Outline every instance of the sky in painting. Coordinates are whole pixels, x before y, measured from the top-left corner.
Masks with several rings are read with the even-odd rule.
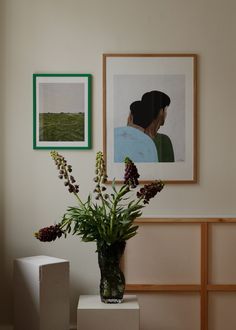
[[[84,83],[59,83],[39,83],[39,113],[60,113],[62,112],[67,113],[73,113],[84,112],[85,103],[84,96],[85,87]]]

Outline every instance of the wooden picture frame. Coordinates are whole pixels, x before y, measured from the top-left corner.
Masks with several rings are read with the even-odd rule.
[[[197,54],[103,54],[103,149],[109,182],[115,178],[118,183],[123,181],[123,161],[126,155],[135,162],[139,169],[140,181],[146,183],[159,178],[166,182],[173,183],[197,183],[197,162],[196,158],[197,152],[196,129],[197,121],[196,117],[197,89]],[[139,113],[141,117],[138,119]]]
[[[91,74],[39,74],[35,73],[33,76],[33,149],[91,149]]]

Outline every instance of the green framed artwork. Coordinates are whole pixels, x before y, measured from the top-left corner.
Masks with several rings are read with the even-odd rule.
[[[39,74],[35,73],[33,76],[33,149],[91,149],[91,82],[92,76],[89,74]]]

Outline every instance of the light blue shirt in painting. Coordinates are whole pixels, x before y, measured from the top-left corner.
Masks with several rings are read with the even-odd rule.
[[[125,127],[118,127],[114,129],[114,162],[118,163],[124,161],[125,157],[129,157],[132,161],[137,162],[158,162],[158,158],[157,151],[155,144],[149,136],[137,129],[132,127],[127,126]]]

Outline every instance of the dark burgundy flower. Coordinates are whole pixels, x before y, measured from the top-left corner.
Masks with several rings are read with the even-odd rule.
[[[34,234],[36,238],[43,242],[49,242],[53,241],[57,238],[59,238],[62,236],[63,232],[60,228],[59,225],[50,225],[52,226],[42,228],[36,233]]]
[[[126,184],[130,186],[131,188],[135,188],[139,183],[138,179],[140,175],[139,174],[135,165],[132,160],[127,157],[125,159],[125,169],[124,180],[124,184]]]
[[[164,185],[165,184],[161,181],[155,181],[153,182],[145,185],[137,192],[137,196],[138,198],[142,198],[144,204],[148,204],[150,199],[152,198],[159,192],[163,189]]]

